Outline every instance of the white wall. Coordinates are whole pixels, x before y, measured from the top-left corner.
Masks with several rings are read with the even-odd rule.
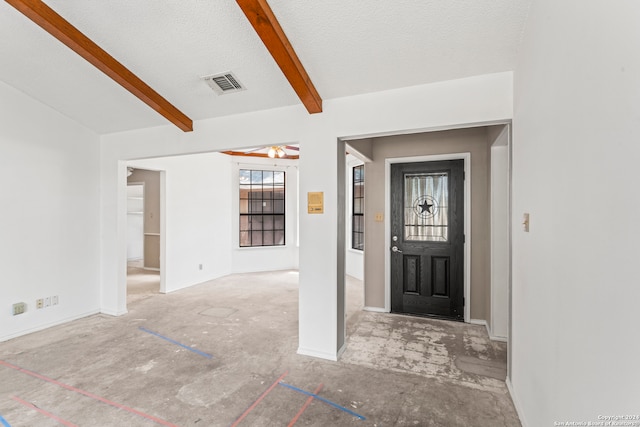
[[[140,168],[165,171],[165,208],[166,258],[163,263],[163,272],[166,292],[170,292],[232,273],[294,269],[298,268],[297,225],[297,160],[289,160],[231,156],[217,152],[129,161],[128,166]],[[286,246],[277,247],[240,248],[239,243],[239,168],[274,170],[286,171]]]
[[[165,259],[161,267],[165,283],[164,292],[170,292],[220,277],[231,273],[232,213],[231,165],[228,156],[216,153],[159,158],[129,162],[129,166],[138,168],[165,171],[165,179],[164,208],[164,220],[165,228],[161,233],[165,238]]]
[[[300,178],[301,198],[299,279],[299,340],[298,353],[332,360],[336,359],[344,343],[339,341],[339,316],[344,317],[338,310],[338,269],[344,266],[344,259],[338,259],[339,253],[344,254],[344,246],[338,248],[338,215],[344,218],[345,212],[338,209],[338,200],[339,170],[338,155],[344,160],[345,152],[339,148],[338,139],[331,126],[330,118],[323,114],[310,116],[307,128],[301,136]],[[307,214],[308,192],[322,192],[324,196],[324,212],[320,214]],[[343,245],[345,239],[340,239]]]
[[[509,308],[509,208],[509,126],[504,126],[502,131],[492,143],[490,150],[490,188],[491,198],[490,203],[491,219],[491,311],[488,325],[492,339],[506,340],[508,336]]]
[[[640,201],[638,193],[640,149],[640,3],[635,1],[599,2],[540,0],[532,3],[515,74],[515,93],[513,135],[513,309],[512,389],[524,426],[533,427],[568,421],[598,421],[598,416],[637,415],[640,411],[639,315],[640,289],[638,275],[638,237],[640,233]],[[524,212],[530,213],[530,232],[526,233],[518,226]]]
[[[99,253],[100,247],[99,224],[99,140],[97,135],[31,98],[0,82],[0,198],[2,205],[0,214],[0,341],[99,311]],[[60,304],[36,310],[36,299],[57,296]],[[12,303],[27,302],[27,312],[12,317]]]
[[[104,313],[121,314],[126,306],[125,269],[126,257],[125,186],[126,166],[124,160],[168,155],[205,152],[262,145],[300,143],[300,261],[299,352],[332,359],[336,357],[343,344],[340,340],[338,316],[344,316],[337,310],[338,250],[336,245],[338,233],[338,215],[345,216],[345,211],[338,212],[338,154],[344,159],[344,151],[338,149],[338,140],[459,127],[468,124],[485,124],[505,121],[512,118],[512,73],[500,73],[326,101],[323,114],[308,115],[301,105],[195,122],[193,133],[184,133],[170,126],[104,135],[101,140],[102,231],[102,283],[101,306]],[[322,215],[308,214],[306,210],[307,192],[324,191],[325,209]]]
[[[127,236],[127,260],[138,260],[143,259],[144,255],[144,191],[145,187],[144,184],[128,184],[127,189],[127,227],[128,231]]]

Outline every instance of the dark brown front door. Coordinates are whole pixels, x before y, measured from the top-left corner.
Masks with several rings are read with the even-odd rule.
[[[464,289],[463,284],[464,258],[464,160],[459,160],[396,164],[391,164],[391,312],[441,317],[464,321]]]

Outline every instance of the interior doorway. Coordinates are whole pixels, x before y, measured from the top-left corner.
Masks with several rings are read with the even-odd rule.
[[[348,146],[366,155],[367,189],[365,202],[368,218],[365,222],[365,310],[376,312],[397,311],[392,308],[392,261],[400,255],[393,252],[392,212],[392,196],[402,192],[392,190],[391,169],[396,164],[464,159],[464,275],[464,322],[485,326],[492,342],[508,341],[511,337],[510,324],[511,251],[510,244],[511,216],[511,155],[510,122],[501,123],[479,124],[452,129],[372,137],[349,141]],[[397,250],[404,250],[399,244]]]
[[[160,172],[128,167],[127,174],[127,304],[160,293]]]

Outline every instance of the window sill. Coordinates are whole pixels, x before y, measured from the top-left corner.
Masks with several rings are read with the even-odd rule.
[[[236,247],[237,250],[245,251],[248,250],[275,250],[279,249],[282,250],[287,249],[291,246],[289,245],[280,245],[276,246],[254,246]]]

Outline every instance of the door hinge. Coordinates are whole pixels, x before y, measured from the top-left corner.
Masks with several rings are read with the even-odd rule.
[[[463,243],[466,243],[466,234],[463,234]]]
[[[466,300],[464,296],[463,298],[463,307],[467,306],[466,305]]]
[[[466,171],[463,171],[463,181],[466,180]]]

